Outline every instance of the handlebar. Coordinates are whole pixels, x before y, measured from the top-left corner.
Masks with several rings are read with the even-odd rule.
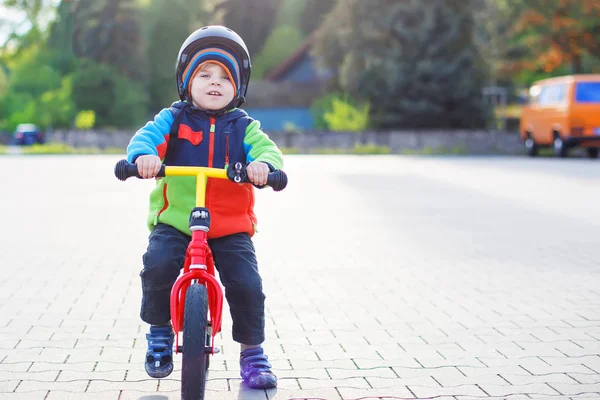
[[[206,172],[213,171],[206,176],[219,177],[225,177],[222,172],[226,172],[226,178],[233,182],[240,183],[251,183],[248,177],[246,170],[247,166],[239,162],[227,166],[227,171],[214,168],[194,167],[168,166],[162,165],[156,177],[163,177],[171,175],[171,172],[179,171],[176,175],[197,175],[200,170]],[[124,159],[117,162],[115,166],[114,171],[116,178],[123,181],[131,177],[141,178],[136,164],[128,162]],[[282,191],[287,185],[287,176],[283,170],[277,170],[268,174],[267,185],[272,187],[274,191]],[[188,171],[188,173],[182,173],[182,171]]]

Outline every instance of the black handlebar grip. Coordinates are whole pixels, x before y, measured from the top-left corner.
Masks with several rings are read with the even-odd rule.
[[[124,159],[118,162],[115,166],[114,173],[118,180],[124,181],[130,177],[134,177],[141,178],[140,174],[139,174],[137,165],[129,162]],[[160,170],[156,176],[159,177],[165,177],[165,167],[166,166],[162,165]]]
[[[267,183],[274,191],[281,191],[287,186],[288,180],[287,176],[284,171],[280,170],[276,171],[268,174]]]
[[[124,181],[131,177],[141,178],[136,164],[130,163],[126,160],[122,159],[115,164],[114,172],[117,179]],[[267,183],[274,191],[281,191],[287,186],[288,178],[284,171],[278,170],[268,174]],[[161,168],[156,177],[165,177],[165,165],[162,165]],[[244,181],[247,181],[247,177],[244,170]],[[232,180],[233,175],[229,177]]]

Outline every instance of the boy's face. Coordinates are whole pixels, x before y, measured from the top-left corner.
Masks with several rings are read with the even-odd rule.
[[[228,77],[227,73],[221,66],[214,64],[207,64],[196,74],[191,83],[191,94],[193,103],[198,107],[207,110],[218,110],[222,109],[230,103],[234,97],[234,88]]]

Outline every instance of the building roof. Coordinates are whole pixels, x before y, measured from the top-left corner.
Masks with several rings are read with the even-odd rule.
[[[297,50],[274,69],[266,76],[265,80],[270,81],[276,81],[288,72],[308,53],[312,46],[315,40],[315,34],[313,33],[307,37]]]

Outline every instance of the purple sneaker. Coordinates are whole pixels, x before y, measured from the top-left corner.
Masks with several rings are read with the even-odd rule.
[[[240,373],[243,380],[250,388],[257,389],[264,389],[275,388],[277,385],[277,378],[271,371],[271,365],[268,361],[268,356],[264,354],[262,347],[257,347],[240,352]]]

